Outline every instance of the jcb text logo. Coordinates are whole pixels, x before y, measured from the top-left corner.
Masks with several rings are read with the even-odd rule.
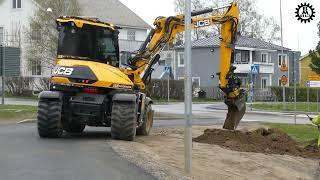
[[[210,19],[207,19],[205,20],[196,21],[195,23],[195,28],[207,26],[210,26]]]
[[[59,66],[55,68],[53,74],[60,75],[71,75],[73,73],[74,69],[75,68],[60,67]]]

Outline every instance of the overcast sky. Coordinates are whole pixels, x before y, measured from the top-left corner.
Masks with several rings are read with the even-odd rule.
[[[317,29],[316,25],[320,20],[320,0],[282,0],[283,14],[283,32],[284,46],[294,50],[300,50],[302,53],[302,55],[307,54],[310,49],[314,49],[320,39],[317,35]],[[174,10],[174,0],[119,0],[131,9],[147,22],[150,24],[152,24],[155,18],[159,16],[166,16],[175,15]],[[263,14],[270,17],[274,17],[280,23],[280,13],[279,9],[280,5],[279,0],[257,0],[258,11]],[[316,12],[314,20],[309,23],[305,24],[298,21],[295,16],[295,9],[299,4],[305,2],[309,3],[314,7]]]

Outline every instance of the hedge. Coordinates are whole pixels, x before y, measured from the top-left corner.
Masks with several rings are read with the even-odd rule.
[[[296,91],[297,101],[300,102],[307,102],[307,95],[309,89],[309,102],[317,102],[317,88],[311,88],[301,87],[297,87]],[[271,87],[271,91],[273,95],[279,101],[283,101],[283,87]],[[294,87],[285,87],[286,99],[287,102],[293,102],[294,100]],[[320,100],[320,88],[318,88],[319,98]]]

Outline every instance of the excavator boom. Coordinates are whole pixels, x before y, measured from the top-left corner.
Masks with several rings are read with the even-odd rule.
[[[223,93],[224,93],[225,103],[228,107],[228,113],[223,128],[231,130],[235,129],[245,113],[246,108],[244,100],[243,101],[244,91],[240,87],[241,84],[239,78],[234,74],[235,67],[233,66],[234,58],[234,51],[236,39],[238,22],[239,22],[239,11],[236,1],[228,5],[216,9],[211,8],[192,12],[192,16],[191,20],[193,29],[211,26],[217,24],[221,24],[220,59],[219,86]],[[160,57],[158,54],[166,45],[171,43],[175,40],[177,33],[185,31],[184,22],[184,14],[181,15],[173,16],[165,18],[166,17],[159,17],[154,21],[155,28],[151,30],[151,31],[147,38],[140,48],[137,55],[131,60],[130,65],[134,69],[125,70],[125,73],[133,77],[134,84],[141,89],[145,89],[145,84],[151,76],[152,70],[152,66],[158,61]],[[211,15],[216,11],[223,8],[223,9],[228,9],[223,13],[218,13],[215,15]],[[206,17],[199,17],[199,15],[208,14],[213,13]]]

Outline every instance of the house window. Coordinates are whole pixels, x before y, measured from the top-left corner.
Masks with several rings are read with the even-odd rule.
[[[20,9],[21,7],[21,0],[12,0],[12,8],[15,9]]]
[[[280,68],[283,63],[287,65],[288,67],[288,63],[287,56],[286,54],[279,54],[278,57],[278,65]]]
[[[261,53],[261,62],[263,63],[267,63],[268,61],[268,54],[266,53]]]
[[[178,53],[178,67],[184,67],[185,64],[184,53],[180,52],[182,53]]]
[[[0,27],[0,46],[4,41],[4,28],[2,27]]]
[[[31,64],[31,70],[32,76],[40,76],[42,73],[41,62],[37,61],[32,61]]]
[[[200,77],[192,77],[192,84],[193,88],[200,88]]]
[[[262,89],[266,89],[268,85],[267,86],[268,78],[261,78],[261,87]]]
[[[236,52],[235,56],[235,60],[237,64],[241,64],[241,53],[240,52]]]
[[[127,33],[127,40],[130,40],[135,41],[136,39],[136,31],[132,30],[128,30]]]

